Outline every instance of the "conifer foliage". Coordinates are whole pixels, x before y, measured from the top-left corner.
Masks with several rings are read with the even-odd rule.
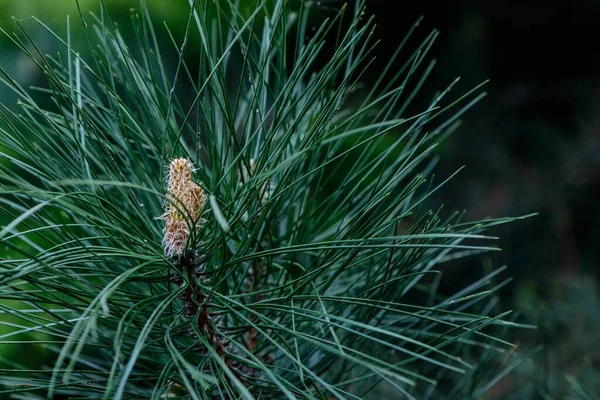
[[[444,216],[432,195],[449,178],[433,179],[435,146],[460,125],[460,116],[484,95],[479,88],[458,97],[448,88],[435,94],[425,108],[415,113],[411,104],[434,66],[428,54],[438,32],[433,32],[412,48],[407,44],[419,23],[412,27],[376,83],[365,88],[362,78],[375,55],[377,32],[361,1],[332,11],[327,19],[308,1],[259,0],[246,7],[238,0],[189,0],[190,12],[181,36],[154,22],[143,1],[131,16],[133,36],[123,37],[101,0],[97,13],[69,19],[65,38],[40,23],[55,47],[46,55],[24,31],[7,34],[45,75],[45,87],[27,89],[2,70],[1,83],[19,97],[18,105],[0,106],[0,200],[1,226],[0,321],[10,331],[0,337],[4,346],[18,345],[21,353],[35,356],[7,358],[0,379],[2,396],[24,399],[165,399],[225,399],[466,398],[480,396],[515,366],[512,344],[498,336],[510,325],[509,312],[496,311],[495,291],[509,281],[500,279],[502,267],[449,294],[438,291],[446,262],[497,249],[483,231],[513,218],[463,222],[461,212]],[[74,48],[73,21],[82,26],[83,48]]]

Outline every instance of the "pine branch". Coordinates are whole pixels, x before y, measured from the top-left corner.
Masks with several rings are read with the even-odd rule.
[[[36,360],[6,361],[6,374],[0,375],[3,395],[15,398],[192,398],[304,398],[467,398],[480,396],[523,359],[503,337],[507,328],[532,328],[512,321],[511,313],[497,309],[496,292],[508,283],[499,268],[448,294],[439,289],[446,262],[498,250],[485,230],[523,217],[464,222],[462,212],[444,217],[434,195],[455,173],[440,181],[434,177],[436,145],[459,126],[459,117],[484,96],[480,87],[451,99],[455,82],[434,96],[425,109],[410,115],[414,98],[420,97],[435,63],[427,61],[437,32],[431,32],[413,52],[405,55],[409,37],[417,32],[415,23],[372,88],[361,86],[376,51],[376,29],[362,2],[329,11],[332,17],[321,21],[309,3],[264,0],[247,9],[232,1],[190,0],[182,37],[154,24],[144,1],[131,16],[134,38],[123,37],[102,1],[98,15],[79,15],[86,46],[76,49],[69,18],[66,39],[36,20],[54,41],[56,55],[44,54],[24,29],[8,38],[31,59],[48,80],[44,88],[25,89],[3,70],[1,82],[19,97],[18,110],[0,106],[0,213],[3,223],[0,279],[1,343],[35,350]],[[395,70],[396,60],[404,57],[404,66]]]

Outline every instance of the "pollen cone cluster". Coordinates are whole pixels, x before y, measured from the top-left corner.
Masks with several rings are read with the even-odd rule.
[[[166,220],[165,232],[163,242],[164,253],[167,257],[180,256],[184,253],[187,241],[191,231],[199,227],[200,216],[206,202],[206,196],[201,187],[192,180],[193,169],[193,165],[189,160],[182,158],[172,159],[170,165],[168,179],[167,198],[165,204],[165,212],[162,217]]]

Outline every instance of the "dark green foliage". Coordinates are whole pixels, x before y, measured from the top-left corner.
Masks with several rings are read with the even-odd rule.
[[[173,48],[160,49],[157,37],[170,34],[153,26],[144,5],[131,17],[138,42],[124,41],[103,7],[98,16],[81,16],[89,49],[81,56],[70,41],[48,32],[60,47],[58,55],[43,55],[23,32],[13,39],[44,73],[49,85],[34,97],[5,73],[2,81],[21,98],[19,114],[2,105],[0,209],[9,221],[0,231],[3,246],[0,286],[1,308],[15,319],[11,335],[25,342],[20,346],[42,346],[44,362],[11,361],[12,368],[0,377],[5,393],[18,398],[239,398],[464,398],[481,396],[516,364],[511,344],[495,336],[513,325],[506,312],[496,312],[493,292],[509,281],[496,281],[503,269],[498,269],[451,295],[438,293],[442,263],[495,249],[484,229],[513,219],[462,222],[460,212],[447,217],[429,210],[428,197],[442,184],[430,176],[436,161],[430,156],[437,143],[457,128],[460,116],[482,96],[478,90],[448,101],[452,86],[435,96],[426,110],[409,116],[406,110],[434,66],[426,61],[435,31],[416,49],[407,49],[403,40],[395,56],[406,58],[403,70],[386,72],[372,89],[359,91],[360,76],[373,56],[374,26],[359,4],[342,9],[330,20],[308,27],[310,5],[264,0],[248,11],[232,1],[192,1],[184,38],[172,38]],[[165,179],[171,158],[188,156],[197,168],[196,178],[210,198],[205,210],[198,234],[190,236],[187,253],[177,260],[164,257],[162,246]],[[189,37],[196,36],[201,44],[198,60],[186,57]]]

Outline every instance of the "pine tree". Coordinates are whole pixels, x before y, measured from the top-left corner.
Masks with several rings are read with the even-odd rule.
[[[135,41],[122,36],[103,4],[98,15],[79,15],[88,48],[74,49],[70,25],[65,39],[38,21],[55,41],[56,55],[43,54],[24,30],[17,36],[5,32],[48,79],[45,88],[27,90],[2,70],[2,83],[19,97],[18,107],[0,106],[0,211],[7,221],[0,231],[3,246],[0,293],[4,324],[12,330],[1,339],[34,358],[5,360],[10,366],[0,377],[4,395],[12,398],[197,399],[471,398],[480,396],[521,360],[501,335],[513,324],[509,312],[498,312],[494,293],[509,280],[497,281],[504,268],[496,269],[449,295],[438,291],[445,262],[497,250],[483,231],[516,218],[465,222],[460,212],[444,216],[433,195],[454,174],[440,181],[434,178],[436,145],[460,126],[460,117],[484,95],[480,87],[453,98],[453,84],[435,95],[422,112],[414,113],[411,105],[432,69],[428,56],[437,31],[411,50],[407,43],[419,22],[411,28],[375,85],[360,86],[375,54],[377,31],[362,2],[341,8],[323,22],[311,16],[311,3],[264,0],[247,9],[234,0],[191,0],[183,38],[154,23],[144,3],[131,14]],[[195,37],[200,57],[191,59],[189,45]],[[403,57],[403,68],[394,68]]]

